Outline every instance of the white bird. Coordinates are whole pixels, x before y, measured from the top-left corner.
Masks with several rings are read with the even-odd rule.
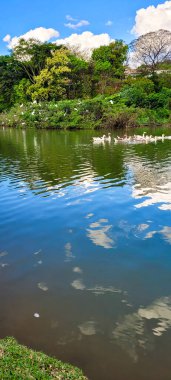
[[[164,141],[165,135],[166,134],[162,134],[162,136],[158,136],[158,140],[160,140]]]
[[[146,139],[146,135],[145,137],[146,133],[147,132],[143,132],[143,135],[134,135],[134,139],[137,141],[142,141]]]
[[[106,137],[106,135],[101,136],[103,137],[93,137],[93,142],[95,143],[99,143],[104,141]]]
[[[150,142],[155,142],[156,143],[158,138],[157,137],[156,135],[155,137],[151,137]]]
[[[111,133],[108,133],[108,137],[105,136],[104,140],[105,138],[105,141],[111,142]]]

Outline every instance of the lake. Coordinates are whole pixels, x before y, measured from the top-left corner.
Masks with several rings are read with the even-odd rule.
[[[0,129],[0,299],[1,303],[0,318],[0,337],[13,336],[21,343],[81,367],[90,380],[170,380],[171,376],[171,180],[171,141],[143,144],[119,144],[109,143],[92,145],[92,135],[99,135],[90,131],[65,132],[53,131]]]

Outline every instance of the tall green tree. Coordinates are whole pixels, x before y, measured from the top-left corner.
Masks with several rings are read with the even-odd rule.
[[[32,39],[26,40],[22,38],[14,48],[12,52],[12,55],[18,64],[18,65],[22,71],[23,69],[24,75],[32,82],[30,83],[34,83],[34,79],[40,72],[45,66],[47,58],[49,58],[53,56],[53,52],[59,49],[60,47],[52,43],[48,43],[48,42],[43,43],[35,39]]]
[[[13,103],[16,103],[21,104],[26,103],[31,100],[31,98],[28,93],[27,94],[29,88],[31,84],[28,78],[22,78],[19,83],[14,85],[13,89],[13,93],[12,97]]]
[[[94,50],[92,55],[92,59],[94,66],[94,72],[99,89],[99,93],[104,93],[107,86],[109,86],[114,79],[124,79],[124,64],[127,58],[128,46],[123,43],[124,42],[119,40],[114,42],[113,42],[107,46],[102,46]]]
[[[78,56],[71,53],[69,56],[70,61],[70,65],[69,65],[71,70],[69,74],[70,84],[69,82],[68,91],[68,97],[72,99],[75,98],[79,98],[89,96],[91,95],[91,78],[89,70],[90,63],[79,57]]]
[[[17,85],[22,78],[23,76],[23,72],[18,67],[18,65],[16,61],[13,57],[9,56],[0,56],[0,112],[10,107],[13,103],[13,93],[14,85]]]
[[[68,49],[62,48],[53,53],[52,57],[46,59],[45,68],[40,71],[40,74],[34,77],[34,83],[29,87],[28,92],[31,96],[32,100],[40,101],[41,100],[45,101],[54,100],[59,100],[66,97],[67,87],[69,84],[68,74],[69,74],[71,70],[69,67],[70,60],[69,62]]]

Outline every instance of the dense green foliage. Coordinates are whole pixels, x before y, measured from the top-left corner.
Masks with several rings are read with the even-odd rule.
[[[0,124],[6,126],[35,126],[41,128],[78,128],[121,127],[127,125],[133,126],[143,124],[170,123],[171,105],[171,61],[161,62],[151,77],[148,66],[141,66],[137,76],[125,76],[125,64],[129,47],[121,41],[115,41],[106,46],[102,46],[94,50],[89,61],[62,46],[57,46],[51,43],[44,43],[31,39],[27,41],[21,39],[9,56],[0,56]]]
[[[18,66],[17,62],[10,56],[1,56],[0,59],[0,112],[5,109],[8,109],[15,101],[13,95],[15,86],[17,86],[24,76],[22,70]]]
[[[0,111],[8,109],[15,104],[26,103],[30,101],[55,101],[65,99],[86,98],[93,97],[99,94],[106,93],[113,93],[115,89],[115,82],[124,78],[124,65],[128,47],[121,41],[112,42],[109,46],[103,46],[94,50],[93,55],[91,60],[87,61],[82,57],[78,56],[63,46],[59,46],[49,43],[42,43],[33,39],[26,41],[22,38],[13,50],[10,56],[4,57],[0,57]]]
[[[18,344],[13,338],[7,338],[0,341],[0,378],[4,380],[24,380],[29,379],[50,380],[54,379],[61,380],[84,380],[88,379],[82,374],[82,371],[68,364],[63,363],[42,353],[34,351]]]
[[[152,93],[146,96],[146,100],[143,104],[141,100],[141,107],[137,107],[137,103],[141,97],[141,93],[139,93],[139,87],[136,93],[136,86],[131,86],[127,87],[122,92],[109,97],[103,96],[99,96],[92,99],[68,100],[64,100],[56,102],[36,102],[13,106],[8,112],[0,113],[0,125],[5,126],[18,127],[22,128],[29,127],[57,129],[88,129],[111,128],[134,127],[142,125],[169,124],[171,120],[170,112],[168,103],[171,94],[171,90],[166,90],[158,94],[152,92]],[[163,104],[166,104],[166,108],[163,108]]]

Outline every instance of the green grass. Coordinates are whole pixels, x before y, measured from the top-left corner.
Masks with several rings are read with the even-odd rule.
[[[81,370],[68,364],[66,364],[58,360],[48,356],[40,352],[36,352],[24,346],[18,344],[14,338],[8,337],[0,341],[0,379],[3,380],[55,380],[88,380],[83,374]]]

